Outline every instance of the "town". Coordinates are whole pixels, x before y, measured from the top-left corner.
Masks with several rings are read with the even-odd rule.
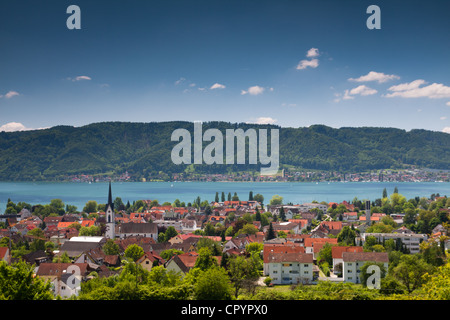
[[[448,282],[448,264],[450,198],[435,193],[429,197],[406,199],[397,189],[389,196],[384,188],[377,199],[362,201],[355,197],[352,202],[330,203],[316,201],[301,204],[283,203],[283,197],[275,195],[269,200],[251,191],[245,196],[217,191],[213,200],[203,200],[199,197],[188,203],[175,199],[173,203],[160,203],[155,199],[146,199],[123,203],[120,197],[113,198],[113,184],[109,183],[109,190],[105,190],[105,204],[88,201],[81,212],[57,198],[44,205],[8,201],[6,211],[0,218],[0,297],[13,300],[44,299],[80,299],[84,300],[159,299],[179,300],[226,299],[411,299],[449,299],[445,287]],[[374,289],[370,282],[372,265],[379,271],[380,285]],[[18,276],[21,272],[29,276]]]
[[[154,172],[150,178],[143,178],[138,175],[131,174],[127,171],[121,174],[114,175],[98,174],[87,174],[69,175],[61,177],[61,181],[80,182],[131,181],[200,181],[215,182],[224,181],[228,182],[235,181],[262,182],[268,181],[287,182],[388,182],[450,182],[450,175],[449,170],[437,170],[413,168],[407,169],[392,169],[376,170],[364,172],[345,172],[333,171],[305,170],[291,168],[287,169],[282,169],[275,175],[260,175],[258,171],[218,173],[211,174],[192,172],[173,173],[169,174],[164,172]]]

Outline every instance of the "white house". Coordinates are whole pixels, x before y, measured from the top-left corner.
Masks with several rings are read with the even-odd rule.
[[[123,223],[119,225],[119,236],[121,239],[133,236],[140,236],[153,238],[156,242],[158,238],[158,232],[157,225],[154,223]]]
[[[264,269],[266,270],[273,284],[287,284],[310,283],[313,281],[313,255],[304,253],[295,253],[273,252],[269,253],[268,261]]]
[[[361,283],[360,274],[362,266],[367,262],[382,262],[386,271],[388,270],[388,266],[389,260],[387,252],[342,252],[343,267],[342,271],[344,282]]]
[[[328,208],[327,205],[322,204],[318,203],[303,203],[298,207],[300,212],[307,212],[311,210],[312,209],[318,209],[324,212],[324,213],[326,212]]]
[[[426,241],[429,237],[425,234],[419,234],[397,233],[362,233],[361,238],[363,245],[368,237],[372,236],[376,238],[380,243],[387,240],[392,239],[396,242],[399,238],[402,242],[410,252],[411,254],[420,253],[420,246],[419,246],[422,241]]]

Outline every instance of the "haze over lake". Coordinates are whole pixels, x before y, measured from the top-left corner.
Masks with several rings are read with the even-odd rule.
[[[166,201],[173,202],[176,198],[185,203],[192,202],[199,196],[203,200],[213,201],[217,192],[225,192],[225,195],[237,193],[241,200],[248,200],[249,191],[253,191],[254,195],[260,192],[264,197],[264,203],[268,204],[272,196],[276,194],[284,197],[284,203],[291,202],[295,204],[314,201],[339,202],[345,200],[350,201],[354,198],[374,200],[381,197],[383,188],[386,188],[389,196],[397,186],[400,193],[408,199],[416,196],[428,198],[431,194],[450,195],[450,183],[442,182],[332,182],[263,182],[126,182],[112,182],[112,188],[113,198],[120,197],[124,203],[144,199],[157,200],[162,203]],[[4,212],[8,198],[16,203],[21,201],[33,204],[49,204],[51,199],[62,199],[65,204],[75,205],[80,212],[88,200],[94,200],[98,203],[107,203],[108,183],[92,183],[52,182],[0,182],[0,213]]]

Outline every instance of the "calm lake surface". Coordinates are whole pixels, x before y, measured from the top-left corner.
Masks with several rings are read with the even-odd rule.
[[[434,193],[450,196],[450,183],[442,182],[318,182],[298,182],[294,183],[286,182],[112,182],[112,188],[113,198],[120,197],[124,203],[142,199],[158,200],[161,204],[166,201],[172,202],[177,198],[187,203],[192,202],[199,196],[203,200],[213,201],[217,192],[225,192],[225,195],[237,193],[241,200],[248,200],[249,191],[262,194],[267,205],[274,194],[284,197],[284,203],[291,202],[295,204],[314,201],[339,202],[345,200],[350,201],[354,198],[374,200],[381,197],[383,188],[387,189],[388,194],[392,193],[395,187],[408,199],[418,196],[429,196]],[[51,199],[62,199],[64,203],[77,206],[78,210],[82,210],[87,200],[94,200],[98,203],[106,203],[108,194],[108,183],[41,182],[0,182],[0,213],[4,212],[8,197],[15,203],[22,201],[32,204],[49,204]]]

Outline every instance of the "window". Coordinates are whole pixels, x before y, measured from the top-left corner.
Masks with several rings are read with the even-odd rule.
[[[306,269],[309,265],[308,264],[304,264],[304,266]]]

